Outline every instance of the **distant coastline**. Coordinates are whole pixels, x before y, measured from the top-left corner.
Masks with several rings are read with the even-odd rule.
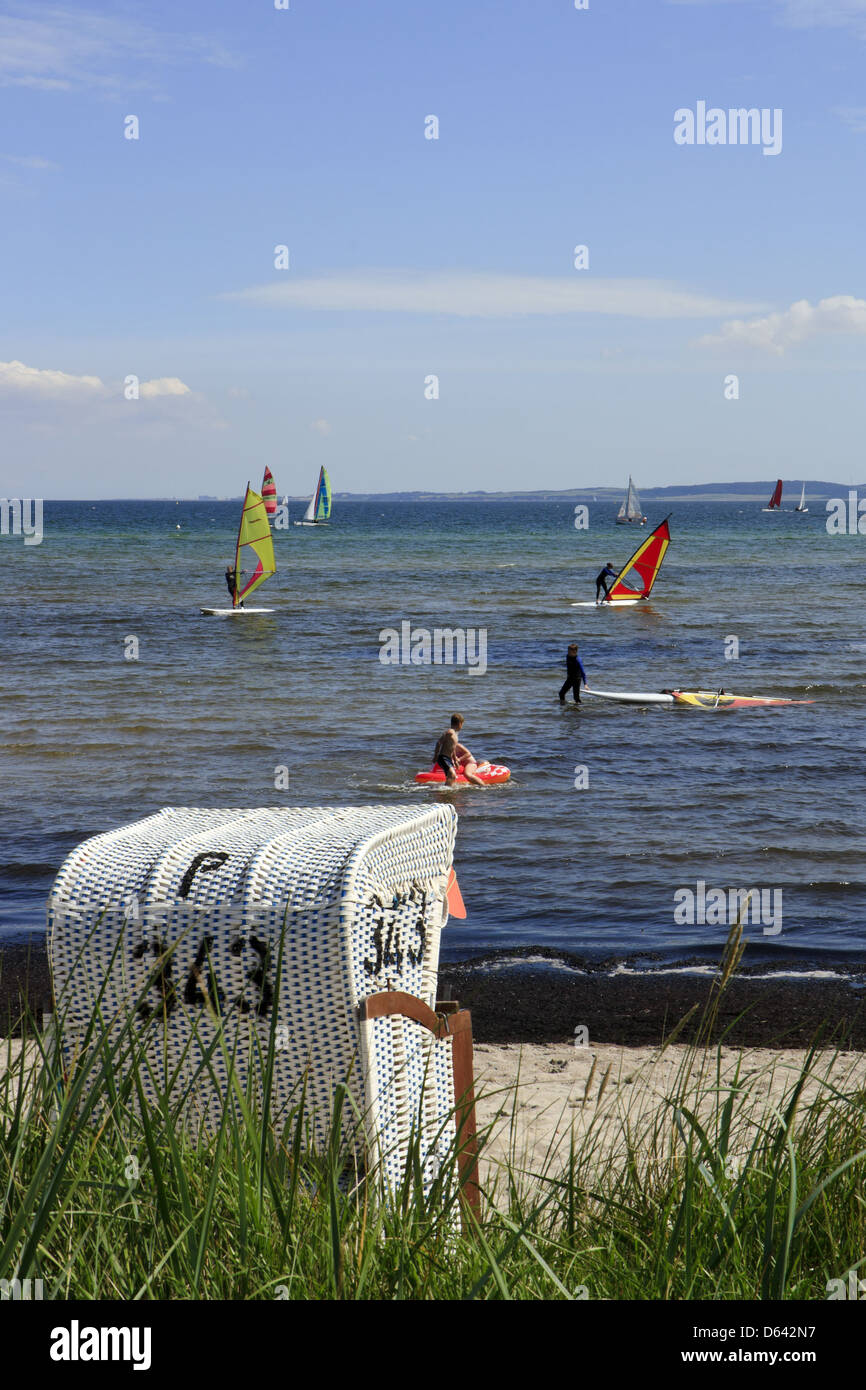
[[[377,492],[363,493],[333,491],[334,501],[398,501],[431,502],[448,500],[495,501],[525,500],[530,501],[585,499],[605,502],[622,500],[624,487],[587,486],[581,488],[498,491],[479,490],[434,492],[428,491]],[[640,488],[641,498],[650,501],[706,501],[753,502],[768,498],[775,486],[776,478],[755,482],[714,483]],[[59,503],[82,502],[234,502],[242,500],[243,494],[232,496],[201,495],[188,497],[163,496],[114,498],[52,498],[45,501]],[[805,480],[806,499],[822,500],[826,498],[844,496],[851,490],[866,494],[866,481],[859,484]],[[285,494],[289,503],[309,502],[308,493],[294,495]]]

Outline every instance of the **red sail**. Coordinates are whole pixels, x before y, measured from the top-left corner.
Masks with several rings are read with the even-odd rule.
[[[641,544],[617,576],[608,594],[611,601],[619,599],[648,598],[670,542],[670,533],[666,518]],[[623,577],[633,569],[639,577],[642,585],[640,589],[631,588],[623,582]]]
[[[782,496],[783,483],[780,478],[776,484],[773,494],[768,505],[770,509],[780,508]]]
[[[270,470],[267,466],[264,472],[264,476],[261,491],[261,495],[265,505],[266,512],[269,517],[275,514],[277,509],[276,490],[274,480]]]

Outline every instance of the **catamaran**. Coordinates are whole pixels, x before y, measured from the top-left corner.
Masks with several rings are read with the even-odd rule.
[[[605,605],[620,607],[633,606],[649,599],[670,541],[668,518],[665,518],[641,544],[616,576],[606,597],[602,600],[577,602],[570,606],[593,607]],[[638,590],[625,583],[624,579],[634,569],[642,587]]]
[[[273,516],[277,510],[276,491],[274,479],[270,470],[266,465],[264,473],[261,492],[262,497],[268,517]]]
[[[248,483],[241,515],[235,553],[234,568],[226,571],[232,585],[232,608],[201,607],[200,613],[213,616],[233,616],[243,614],[272,613],[274,609],[244,606],[244,599],[275,572],[274,551],[269,519],[263,498],[252,490]],[[249,570],[243,568],[244,562],[253,568]]]
[[[799,513],[808,513],[809,509],[805,504],[805,481],[802,486],[801,497],[800,501],[794,510]]]
[[[762,509],[763,512],[782,512],[781,504],[783,483],[781,479],[778,479],[775,487],[767,507]]]
[[[317,486],[302,520],[294,522],[295,525],[319,525],[328,524],[331,511],[331,490],[329,476],[323,465],[320,470]]]
[[[616,518],[616,524],[622,524],[631,523],[643,525],[647,523],[647,518],[642,512],[640,499],[630,474],[627,492]]]

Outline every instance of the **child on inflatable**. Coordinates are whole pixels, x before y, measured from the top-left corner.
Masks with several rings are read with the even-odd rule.
[[[470,751],[458,742],[458,734],[464,723],[464,718],[460,713],[452,715],[449,728],[438,740],[434,754],[434,761],[444,772],[447,785],[453,786],[461,773],[469,783],[482,787],[486,785],[476,774],[477,763]]]

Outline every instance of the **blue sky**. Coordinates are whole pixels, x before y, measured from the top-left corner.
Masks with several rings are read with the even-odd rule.
[[[581,11],[569,0],[438,0],[434,6],[406,0],[293,0],[287,12],[268,0],[184,0],[184,4],[23,4],[0,1],[0,197],[4,201],[0,339],[1,495],[62,497],[235,494],[268,463],[282,492],[306,492],[324,461],[337,491],[615,486],[631,472],[642,485],[776,477],[862,481],[866,296],[863,274],[866,0],[593,0]],[[677,145],[674,114],[704,101],[709,108],[781,111],[782,150],[767,156],[759,144]],[[573,268],[575,245],[589,246],[589,269]],[[290,269],[274,268],[275,246],[289,246]],[[140,139],[124,139],[126,116],[138,116]],[[139,400],[123,398],[127,376],[138,376]],[[427,116],[439,118],[439,139],[424,139]],[[724,397],[729,374],[739,377],[739,399]],[[438,376],[439,399],[424,398],[428,376]]]

